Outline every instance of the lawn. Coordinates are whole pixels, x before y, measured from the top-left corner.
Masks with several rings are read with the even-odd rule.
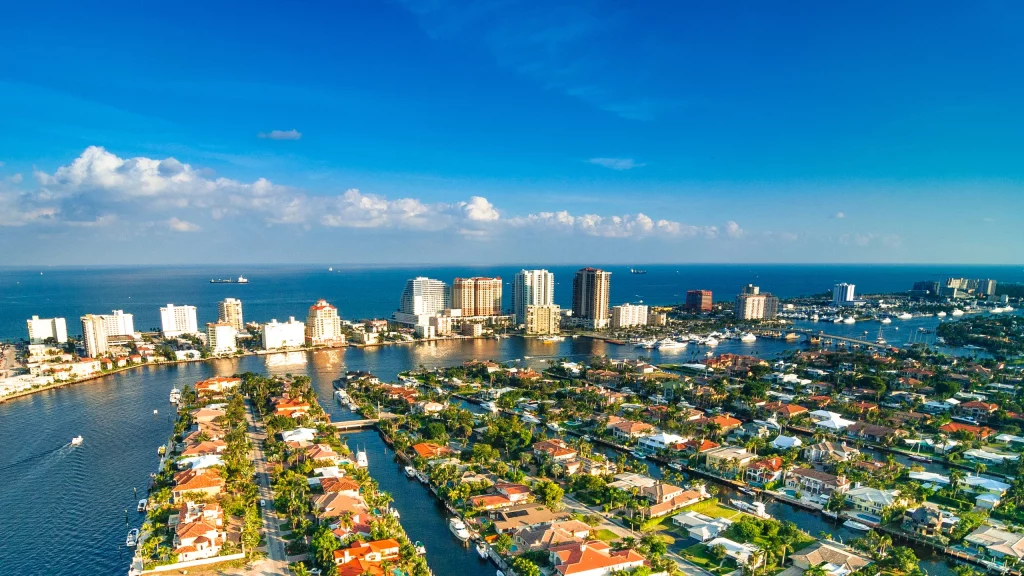
[[[713,573],[721,575],[728,574],[734,571],[736,568],[735,562],[730,559],[725,559],[719,567],[720,561],[712,556],[708,547],[703,544],[696,544],[681,551],[680,555],[692,563],[697,565]]]
[[[735,520],[743,516],[743,513],[733,509],[726,508],[720,505],[716,499],[709,499],[697,503],[688,507],[681,509],[680,512],[693,511],[714,518],[724,518],[736,521]]]
[[[600,540],[607,542],[611,542],[619,539],[619,536],[610,530],[606,529],[601,529],[595,532],[593,536]]]

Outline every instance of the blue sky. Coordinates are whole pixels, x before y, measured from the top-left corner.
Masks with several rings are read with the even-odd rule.
[[[1024,212],[1024,60],[1024,6],[1011,2],[722,3],[480,0],[407,0],[306,3],[247,2],[122,3],[34,2],[9,5],[0,24],[0,220],[1,264],[256,262],[446,263],[473,260],[491,262],[1021,262]]]

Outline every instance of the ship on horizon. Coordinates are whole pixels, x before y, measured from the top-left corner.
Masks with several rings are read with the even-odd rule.
[[[647,271],[642,269],[638,269],[630,268],[630,273],[633,274],[647,274]]]
[[[247,284],[249,281],[245,277],[240,275],[237,279],[211,279],[210,282],[216,284],[220,283],[237,284]]]

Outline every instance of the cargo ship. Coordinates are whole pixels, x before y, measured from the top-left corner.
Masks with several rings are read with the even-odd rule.
[[[243,276],[240,276],[236,279],[211,279],[209,283],[220,284],[218,283],[233,284],[246,284],[250,281]]]

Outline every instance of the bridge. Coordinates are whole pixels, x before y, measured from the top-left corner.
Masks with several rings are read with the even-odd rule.
[[[835,335],[826,334],[822,331],[817,332],[806,329],[792,329],[788,331],[801,334],[809,338],[814,337],[825,339],[829,339],[833,341],[839,341],[846,342],[872,348],[891,349],[896,349],[896,347],[888,344],[880,344],[874,341],[870,341],[861,339]]]
[[[333,422],[329,424],[341,432],[358,430],[375,427],[381,419],[390,419],[395,417],[398,415],[391,413],[381,413],[379,418],[354,420]]]

